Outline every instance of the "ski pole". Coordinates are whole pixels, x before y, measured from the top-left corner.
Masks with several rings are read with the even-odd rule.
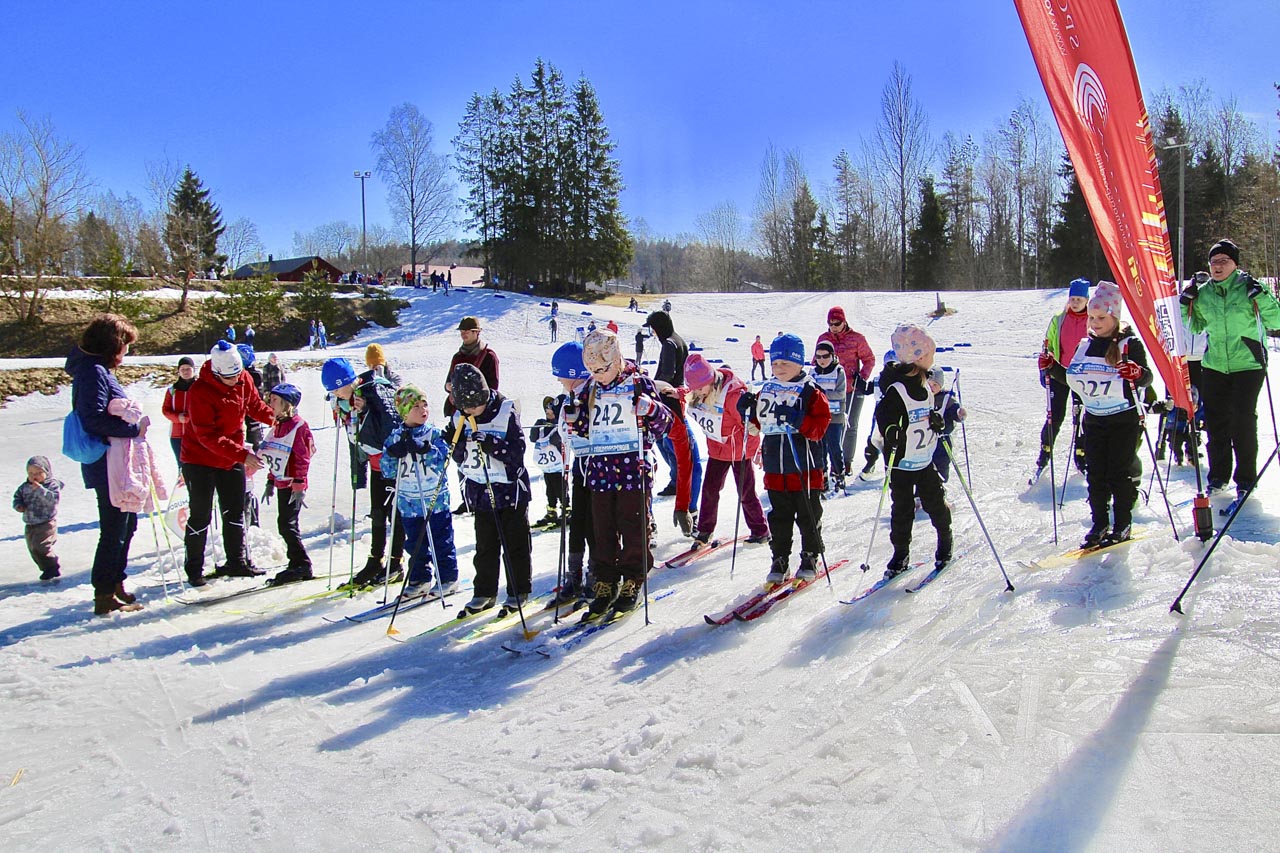
[[[391,504],[387,537],[388,543],[385,548],[383,560],[384,564],[384,583],[382,604],[386,603],[389,592],[390,576],[390,571],[394,549],[395,533],[396,524],[399,518],[398,509],[398,495],[400,487],[401,467],[397,461],[395,479],[392,493],[390,498]],[[407,583],[409,573],[406,565],[402,570],[402,592]],[[370,480],[372,497],[372,473],[373,463],[370,459]],[[386,497],[384,491],[384,511]]]
[[[966,471],[967,476],[972,479],[968,446],[967,441],[967,434],[965,422],[962,420],[960,424]],[[953,384],[958,402],[962,407],[963,405],[961,390],[959,385],[960,375],[960,369],[956,367],[956,375]]]
[[[153,529],[153,537],[156,541],[157,555],[160,563],[162,583],[165,599],[169,598],[169,585],[162,557],[159,550],[159,539],[156,534],[157,518],[159,511],[160,501],[155,487],[154,480],[149,480],[148,484],[152,501],[152,510],[149,514]],[[169,532],[161,518],[158,525],[163,533],[170,558],[174,566],[175,574],[178,580],[177,584],[180,594],[183,587],[182,572],[179,570]]]
[[[959,475],[958,466],[956,466],[958,475],[963,489],[996,561],[1006,583],[1006,591],[1014,591],[1014,587],[1007,574],[991,537],[980,514],[971,491],[965,478]],[[949,447],[946,447],[948,454],[952,456],[953,465],[956,463]]]
[[[386,633],[393,636],[400,632],[394,628],[394,623],[403,600],[403,594],[407,586],[413,560],[421,548],[425,533],[435,570],[436,586],[442,605],[442,609],[447,611],[448,605],[444,602],[443,585],[441,577],[441,565],[430,527],[430,519],[439,496],[442,484],[446,481],[446,469],[449,456],[447,454],[438,473],[437,485],[430,502],[423,502],[423,527],[420,531],[404,572],[401,593],[397,598]],[[422,476],[417,454],[412,451],[408,457],[414,467],[417,484],[419,500],[423,500]],[[401,464],[397,461],[397,485],[400,479]]]
[[[749,443],[748,426],[750,418],[755,416],[755,408],[754,401],[748,410],[749,417],[742,418],[742,428],[741,432],[742,450],[741,458],[735,467],[734,472],[736,489],[738,496],[738,503],[735,513],[734,542],[731,549],[730,580],[734,577],[736,565],[736,553],[738,545],[739,523],[741,515],[745,513],[743,502],[745,479],[749,471],[747,467],[747,448]]]
[[[1082,429],[1080,408],[1072,401],[1072,435],[1069,447],[1068,467],[1064,472],[1064,481],[1058,496],[1057,508],[1064,508],[1066,486],[1071,474],[1071,470],[1075,465],[1075,459],[1079,444]]]
[[[802,471],[798,454],[791,429],[789,427],[785,433],[799,475],[802,479],[802,492],[804,496],[803,500],[810,523],[817,536],[821,539],[821,532],[811,502],[812,491],[807,480],[806,471]],[[829,590],[833,588],[825,555],[825,542],[822,548],[818,553],[822,561],[824,573],[828,581]],[[812,462],[812,456],[806,447],[806,462]],[[825,463],[825,449],[822,456]]]
[[[1237,501],[1235,507],[1222,528],[1218,533],[1170,608],[1171,612],[1183,613],[1181,606],[1182,599],[1190,588],[1240,511],[1252,489],[1243,496],[1243,498]],[[1272,450],[1258,474],[1259,479],[1280,451],[1280,443]]]
[[[1158,474],[1158,462],[1155,457],[1155,451],[1149,434],[1146,429],[1146,409],[1141,395],[1135,381],[1126,380],[1138,414],[1140,430],[1146,441],[1153,464],[1153,471],[1160,486],[1173,533],[1176,541],[1180,541],[1176,523],[1173,517],[1172,511],[1164,481]],[[1126,344],[1122,351],[1122,361],[1127,361],[1127,339]]]
[[[639,468],[641,479],[641,509],[642,541],[641,558],[643,562],[643,586],[645,622],[646,626],[651,624],[649,605],[649,597],[648,578],[651,566],[650,541],[650,484],[646,469],[644,439],[639,414],[635,411],[638,407],[641,391],[639,383],[633,378],[633,411],[636,423],[637,449],[639,456]],[[674,419],[677,413],[672,409],[671,414]],[[594,400],[594,384],[593,382],[592,395]]]
[[[1055,499],[1057,493],[1056,474],[1054,460],[1053,445],[1056,441],[1056,436],[1053,432],[1052,415],[1052,379],[1046,375],[1045,381],[1047,416],[1046,427],[1050,435],[1054,440],[1049,443],[1049,465],[1051,480],[1051,487],[1050,498],[1053,533],[1053,542],[1056,546],[1059,541],[1057,509],[1059,505]],[[1045,444],[1042,430],[1042,450]],[[1065,476],[1064,478],[1064,493],[1065,491]]]
[[[332,493],[329,538],[329,567],[327,589],[333,590],[333,582],[334,545],[336,530],[336,503],[337,499],[336,492],[338,476],[338,451],[340,447],[341,435],[339,426],[335,421],[335,453],[332,486]]]
[[[870,569],[869,563],[876,535],[882,514],[885,498],[889,490],[891,472],[896,461],[896,448],[886,454],[886,471],[883,482],[875,516],[873,520],[873,526],[867,549],[867,555],[860,568],[864,573]]]

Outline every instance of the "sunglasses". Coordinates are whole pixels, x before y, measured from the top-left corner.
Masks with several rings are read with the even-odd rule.
[[[822,360],[829,360],[833,357],[831,354],[825,353],[821,353],[815,354],[815,359]]]
[[[608,372],[612,367],[612,365],[606,365],[599,368],[591,369],[591,373],[594,375],[602,375]]]

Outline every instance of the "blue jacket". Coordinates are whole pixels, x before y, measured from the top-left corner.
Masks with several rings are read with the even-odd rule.
[[[403,424],[396,427],[387,438],[379,464],[382,476],[394,481],[400,460],[411,456],[415,457],[420,468],[407,467],[404,476],[416,478],[419,472],[427,470],[434,471],[439,479],[439,487],[431,512],[448,512],[451,503],[447,477],[445,470],[448,460],[449,447],[439,429],[429,423],[413,427]],[[416,496],[415,483],[410,483],[408,488],[397,490],[398,509],[401,516],[415,518],[424,517],[424,505],[430,495]]]
[[[109,437],[136,438],[140,431],[139,424],[130,424],[106,411],[111,399],[127,397],[122,387],[109,369],[105,357],[86,353],[74,346],[63,369],[72,377],[72,408],[79,415],[84,429],[87,433],[101,437],[105,445]],[[87,489],[108,488],[106,454],[93,463],[81,465],[83,481]]]

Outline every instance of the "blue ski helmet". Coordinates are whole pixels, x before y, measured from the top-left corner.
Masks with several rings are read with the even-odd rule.
[[[246,369],[254,364],[256,359],[256,355],[252,346],[248,344],[238,344],[236,347],[239,353],[243,367]]]
[[[301,401],[302,395],[300,389],[293,384],[285,383],[280,383],[271,389],[269,394],[279,397],[295,407],[299,406]]]
[[[552,373],[556,378],[575,379],[586,378],[590,375],[583,362],[583,346],[574,340],[560,346],[552,356]]]
[[[322,366],[321,378],[323,387],[330,392],[351,384],[356,380],[356,372],[350,361],[344,357],[327,359]]]

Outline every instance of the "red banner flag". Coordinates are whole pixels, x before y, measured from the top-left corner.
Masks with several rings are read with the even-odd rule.
[[[1152,366],[1160,373],[1177,406],[1193,412],[1185,360],[1181,358],[1183,334],[1164,206],[1149,120],[1124,26],[1115,0],[1014,0],[1040,75],[1107,259],[1146,347]]]

